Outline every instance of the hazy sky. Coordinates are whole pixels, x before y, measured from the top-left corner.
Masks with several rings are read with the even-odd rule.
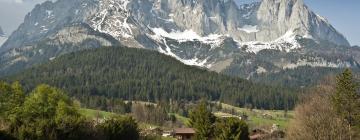
[[[38,4],[46,0],[0,0],[0,25],[3,29],[5,33],[9,35],[13,31],[22,23],[26,14],[31,11],[34,6],[35,6],[37,2]]]
[[[360,45],[360,0],[305,0],[306,4],[314,11],[320,15],[328,19],[329,21],[337,30],[345,35],[352,45]],[[8,34],[9,34],[18,27],[20,23],[22,23],[24,16],[34,7],[36,3],[40,3],[46,0],[0,0],[0,25],[4,30]],[[247,3],[255,0],[235,0],[239,3]]]
[[[306,4],[315,12],[322,16],[327,18],[330,23],[341,33],[345,35],[345,36],[349,41],[352,45],[360,45],[360,0],[305,0]]]

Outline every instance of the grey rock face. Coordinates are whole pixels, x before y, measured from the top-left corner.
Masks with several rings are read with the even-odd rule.
[[[151,27],[161,27],[168,31],[175,30],[175,31],[192,30],[201,35],[205,36],[211,34],[216,34],[229,35],[238,41],[244,42],[255,41],[269,42],[279,38],[290,31],[297,35],[304,37],[312,37],[317,40],[328,40],[339,45],[350,46],[345,37],[339,33],[323,18],[317,15],[313,12],[304,4],[303,0],[264,0],[260,3],[256,3],[238,6],[231,0],[185,0],[181,1],[167,0],[139,0],[137,1],[132,1],[127,9],[130,9],[133,17],[142,23]],[[250,31],[245,29],[250,27],[254,28]]]
[[[36,43],[17,48],[12,48],[6,51],[0,53],[0,76],[10,74],[32,66],[36,64],[52,60],[61,55],[86,49],[97,48],[101,46],[119,46],[120,44],[117,40],[108,35],[100,33],[95,31],[86,24],[75,24],[77,25],[67,26],[58,31],[54,32],[51,36]]]
[[[87,20],[88,15],[92,15],[96,12],[97,5],[97,1],[87,0],[60,0],[54,3],[50,1],[46,1],[40,5],[38,5],[28,14],[26,16],[23,22],[19,27],[9,38],[0,50],[0,52],[12,48],[16,48],[21,47],[25,45],[32,44],[50,36],[62,28],[66,26],[70,25],[74,23],[81,23]]]
[[[304,4],[303,0],[263,0],[258,10],[257,15],[258,22],[262,27],[264,31],[259,32],[259,34],[262,38],[268,36],[270,40],[281,35],[290,30],[293,30],[297,35],[311,37],[317,40],[328,40],[338,45],[350,46],[348,42],[344,36],[338,32],[330,25],[326,19],[318,15],[313,12]]]
[[[0,36],[4,36],[5,35],[1,27],[0,28]]]
[[[135,0],[75,0],[59,0],[54,3],[48,1],[35,7],[33,11],[26,16],[25,21],[11,36],[0,51],[21,46],[30,42],[33,42],[46,37],[50,34],[66,25],[74,23],[85,23],[90,25],[96,30],[110,35],[127,44],[134,44],[138,47],[144,47],[134,38],[149,33],[148,28],[161,28],[168,32],[191,30],[203,37],[212,34],[226,35],[231,36],[234,40],[242,42],[249,42],[253,41],[268,42],[273,41],[281,37],[290,31],[295,35],[303,37],[310,37],[316,40],[326,40],[339,45],[349,46],[348,41],[339,33],[323,18],[310,11],[302,0],[264,0],[260,3],[256,3],[237,6],[233,0]]]

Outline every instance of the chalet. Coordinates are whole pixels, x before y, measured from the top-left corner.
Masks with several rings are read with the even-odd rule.
[[[195,135],[195,130],[191,128],[178,128],[174,130],[174,135],[177,140],[193,140]]]
[[[165,137],[172,137],[174,135],[174,131],[163,131],[162,136]]]

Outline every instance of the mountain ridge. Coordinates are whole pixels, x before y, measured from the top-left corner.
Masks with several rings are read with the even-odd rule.
[[[133,36],[137,36],[141,32],[148,34],[144,28],[162,28],[166,31],[173,30],[173,31],[182,32],[186,30],[192,30],[201,36],[213,34],[225,35],[227,34],[240,42],[248,42],[255,41],[266,42],[273,41],[285,35],[289,32],[305,37],[333,41],[333,43],[340,45],[350,46],[347,40],[322,18],[311,11],[304,4],[302,0],[283,0],[279,1],[271,0],[265,0],[260,3],[255,3],[237,7],[234,1],[230,1],[214,0],[209,3],[201,0],[194,1],[195,3],[191,4],[193,1],[155,1],[151,2],[147,0],[138,1],[118,0],[111,0],[70,2],[67,0],[60,0],[54,3],[49,1],[45,2],[41,6],[37,5],[31,13],[26,16],[25,21],[32,22],[22,24],[19,28],[33,28],[34,31],[16,32],[11,36],[20,36],[16,34],[28,34],[40,29],[40,33],[35,33],[27,40],[37,40],[43,37],[54,28],[63,26],[64,22],[55,20],[65,19],[72,23],[84,22],[91,25],[95,30],[106,33],[111,35],[119,40]],[[21,46],[21,42],[13,44],[4,44],[4,48],[15,47]],[[70,8],[64,9],[57,5],[74,4]],[[30,16],[37,14],[43,15],[33,21]],[[135,30],[135,24],[142,24]],[[246,30],[246,28],[256,28],[252,31]],[[62,10],[67,11],[66,15],[61,13]],[[43,26],[38,22],[39,20],[45,23]],[[142,3],[146,3],[145,6],[140,6]],[[77,10],[77,6],[83,6]],[[130,19],[135,20],[128,23]],[[46,23],[52,23],[57,23],[48,25]],[[117,27],[118,22],[122,22]],[[28,42],[25,39],[23,43]]]
[[[155,50],[175,58],[188,65],[193,65],[207,68],[211,70],[245,78],[250,78],[255,72],[275,73],[284,69],[306,65],[317,67],[330,67],[335,66],[339,68],[350,67],[357,67],[360,60],[360,52],[356,49],[351,48],[346,38],[333,27],[325,19],[313,12],[300,0],[268,0],[237,6],[233,0],[184,0],[180,1],[166,0],[141,0],[137,1],[121,0],[59,0],[55,2],[49,1],[35,7],[33,11],[27,15],[23,24],[9,38],[0,50],[0,56],[3,60],[0,65],[0,73],[7,71],[13,71],[14,67],[23,69],[37,63],[41,63],[70,52],[91,48],[121,44],[125,46]],[[81,34],[80,39],[71,34]],[[69,32],[65,34],[58,34],[65,31]],[[90,32],[97,35],[86,35]],[[331,48],[332,52],[323,49]],[[36,57],[28,54],[38,54]],[[351,52],[345,54],[341,51]],[[41,55],[44,50],[46,55]],[[69,27],[73,30],[65,30]]]

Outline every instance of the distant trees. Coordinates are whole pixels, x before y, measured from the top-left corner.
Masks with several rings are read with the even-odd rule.
[[[164,107],[160,105],[150,105],[152,104],[147,105],[134,103],[132,109],[132,114],[136,119],[136,120],[147,123],[159,125],[162,125],[166,122],[164,121],[170,120],[170,117]]]
[[[81,105],[84,107],[100,110],[102,110],[116,113],[120,114],[124,114],[131,113],[132,103],[133,102],[126,102],[120,98],[110,98],[102,96],[98,96],[94,95],[95,96],[88,95],[90,96],[82,96],[77,98],[81,101]]]
[[[359,100],[360,100],[357,90],[357,85],[352,76],[351,71],[347,69],[341,74],[337,76],[336,83],[332,83],[328,81],[336,81],[333,79],[328,79],[316,88],[311,90],[309,94],[305,96],[302,102],[295,109],[295,114],[294,118],[289,125],[288,133],[287,135],[288,139],[299,140],[307,139],[310,140],[327,140],[350,139],[354,139],[359,131],[357,127],[359,125],[358,121],[359,121],[358,115],[360,104]]]
[[[328,75],[335,75],[339,74],[343,72],[343,69],[339,68],[319,67],[303,66],[302,66],[292,69],[284,69],[276,73],[272,73],[254,74],[251,80],[258,83],[264,83],[268,85],[274,85],[293,88],[309,88],[316,85],[319,82]],[[360,73],[359,69],[353,69],[353,72],[358,73]]]

